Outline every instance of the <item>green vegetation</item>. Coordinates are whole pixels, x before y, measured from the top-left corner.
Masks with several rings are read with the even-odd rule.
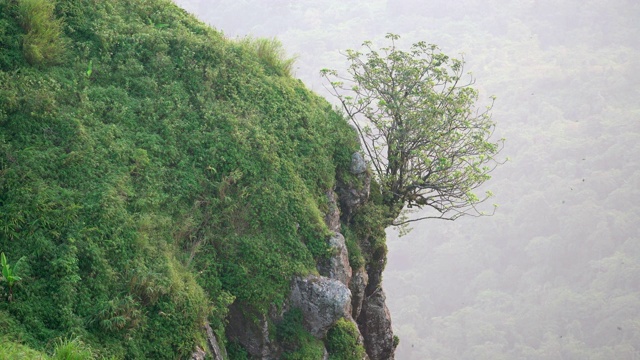
[[[0,338],[0,360],[92,360],[97,358],[87,346],[82,343],[79,339],[67,340],[61,340],[56,343],[52,357],[45,354],[34,350],[26,346]]]
[[[254,38],[249,36],[242,39],[239,43],[246,48],[252,53],[256,54],[258,58],[269,72],[275,75],[282,76],[292,76],[292,70],[296,59],[295,57],[287,58],[286,54],[281,42],[275,38]]]
[[[276,338],[283,348],[284,352],[281,358],[285,360],[321,359],[324,352],[324,348],[322,342],[314,338],[310,333],[306,331],[303,325],[303,317],[300,309],[294,308],[285,313],[281,322],[276,325]]]
[[[49,358],[47,356],[26,346],[0,338],[0,360],[44,360]]]
[[[82,342],[78,338],[71,340],[62,340],[57,343],[53,356],[52,355],[51,360],[90,360],[95,358],[90,348],[89,348]]]
[[[358,331],[355,324],[343,318],[337,321],[336,323],[329,331],[326,338],[326,345],[330,360],[357,360],[361,359],[365,353],[365,351],[362,345],[358,344]]]
[[[65,50],[65,42],[63,38],[62,22],[55,17],[54,13],[55,1],[43,0],[17,0],[17,8],[20,24],[26,32],[23,41],[23,50],[25,59],[32,65],[46,65],[58,63],[61,60]]]
[[[2,270],[1,275],[0,281],[6,282],[8,289],[8,301],[12,301],[13,297],[13,286],[19,281],[23,279],[16,274],[20,272],[18,270],[25,257],[20,258],[12,267],[8,262],[4,252],[0,253],[0,262]]]
[[[493,218],[416,222],[412,233],[403,238],[389,237],[389,263],[384,274],[384,287],[394,326],[402,339],[395,358],[406,360],[441,359],[522,359],[541,360],[563,358],[596,360],[640,358],[640,238],[637,225],[640,218],[640,92],[638,70],[640,57],[638,16],[640,3],[622,0],[605,1],[549,0],[507,2],[495,1],[384,0],[304,2],[280,2],[221,0],[210,2],[176,0],[233,37],[250,31],[258,37],[277,33],[289,51],[299,55],[295,70],[308,86],[324,91],[317,70],[323,67],[343,70],[346,63],[338,50],[356,46],[359,39],[371,39],[377,44],[387,44],[381,31],[391,30],[403,35],[397,46],[405,49],[418,40],[438,43],[444,53],[459,58],[462,52],[468,68],[474,72],[482,105],[490,93],[499,97],[492,111],[498,135],[508,138],[506,153],[515,161],[496,169],[487,185],[495,190],[500,207]]]
[[[246,350],[239,344],[235,342],[230,342],[227,347],[227,353],[229,357],[229,359],[240,360],[248,360],[249,356]]]
[[[314,272],[316,260],[327,255],[326,239],[330,234],[323,221],[321,209],[326,191],[334,186],[336,175],[349,167],[351,153],[358,149],[357,137],[345,120],[324,100],[307,90],[299,80],[290,77],[292,60],[284,58],[281,45],[273,40],[230,41],[191,17],[168,0],[99,2],[63,0],[52,1],[0,1],[0,154],[0,248],[14,259],[24,257],[24,265],[17,274],[23,279],[11,302],[0,300],[0,337],[9,336],[13,345],[4,352],[46,351],[52,339],[80,336],[84,343],[60,344],[61,352],[69,346],[80,354],[99,354],[104,357],[170,359],[186,358],[202,340],[201,327],[207,321],[222,335],[228,305],[235,301],[261,312],[284,302],[292,275]],[[293,359],[316,354],[320,346],[316,340],[301,337],[289,357]]]
[[[464,62],[440,53],[437,46],[418,41],[406,52],[395,46],[400,36],[389,33],[386,37],[392,44],[378,50],[368,41],[363,44],[366,53],[348,49],[345,56],[349,62],[348,76],[339,76],[337,71],[324,69],[321,74],[330,82],[332,94],[340,101],[343,109],[357,130],[376,179],[380,183],[385,205],[388,210],[387,225],[399,225],[431,217],[452,220],[464,215],[482,215],[476,206],[492,195],[488,191],[485,197],[479,198],[472,192],[490,178],[489,174],[499,163],[496,159],[504,141],[493,142],[492,137],[495,127],[490,115],[491,105],[480,112],[474,107],[479,94],[472,86],[473,78],[464,81]],[[425,207],[437,210],[437,215],[408,220],[400,215],[405,206],[421,208]]]

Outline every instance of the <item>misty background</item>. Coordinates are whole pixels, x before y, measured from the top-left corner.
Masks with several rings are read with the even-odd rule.
[[[489,104],[491,94],[497,97],[493,112],[498,136],[508,139],[501,155],[511,160],[496,170],[484,190],[492,190],[499,208],[493,217],[459,219],[454,222],[429,220],[414,224],[412,233],[400,238],[392,228],[388,232],[388,261],[383,280],[395,332],[400,338],[396,359],[640,359],[640,23],[640,4],[635,0],[521,0],[517,1],[479,0],[385,0],[351,1],[326,0],[306,1],[284,0],[174,0],[178,4],[232,39],[246,36],[279,38],[290,56],[297,56],[294,74],[310,88],[333,102],[318,72],[325,67],[343,72],[348,65],[340,51],[360,48],[362,41],[371,40],[378,46],[386,46],[385,33],[399,33],[403,49],[418,41],[436,44],[450,57],[464,57],[480,92],[479,108]]]

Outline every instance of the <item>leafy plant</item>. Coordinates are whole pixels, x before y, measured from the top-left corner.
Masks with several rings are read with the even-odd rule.
[[[13,298],[13,288],[16,283],[22,280],[22,278],[16,274],[17,271],[24,260],[25,257],[20,258],[14,265],[13,268],[7,261],[6,255],[3,251],[0,255],[1,260],[2,274],[2,280],[7,283],[8,289],[9,290],[8,301],[12,302]]]
[[[93,66],[93,62],[91,59],[88,64],[86,72],[86,76],[87,78],[91,77]]]

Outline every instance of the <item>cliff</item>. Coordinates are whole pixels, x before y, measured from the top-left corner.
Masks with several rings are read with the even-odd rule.
[[[291,60],[284,58],[277,42],[257,40],[231,41],[167,1],[21,0],[0,0],[0,248],[11,265],[21,259],[20,278],[10,290],[6,281],[0,283],[0,357],[33,358],[69,348],[87,358],[160,359],[216,358],[307,359],[392,359],[395,345],[380,279],[387,255],[376,188],[359,153],[356,135],[342,116],[290,75]]]

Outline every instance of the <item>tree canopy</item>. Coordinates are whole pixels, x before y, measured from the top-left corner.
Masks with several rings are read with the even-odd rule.
[[[329,91],[339,100],[346,114],[356,128],[376,179],[380,183],[385,204],[389,210],[389,225],[399,225],[426,218],[455,219],[464,215],[484,215],[476,206],[490,197],[490,191],[479,197],[472,192],[490,178],[489,174],[500,162],[496,160],[504,140],[493,141],[495,125],[491,118],[492,102],[483,109],[477,109],[478,92],[472,87],[474,80],[471,74],[465,81],[464,60],[454,59],[440,52],[439,47],[418,41],[406,52],[396,46],[399,35],[387,34],[391,44],[377,51],[369,40],[363,44],[364,51],[347,50],[345,55],[350,64],[347,76],[340,76],[336,70],[322,69],[322,74],[330,83]],[[438,213],[410,220],[400,214],[404,207],[430,207]]]

